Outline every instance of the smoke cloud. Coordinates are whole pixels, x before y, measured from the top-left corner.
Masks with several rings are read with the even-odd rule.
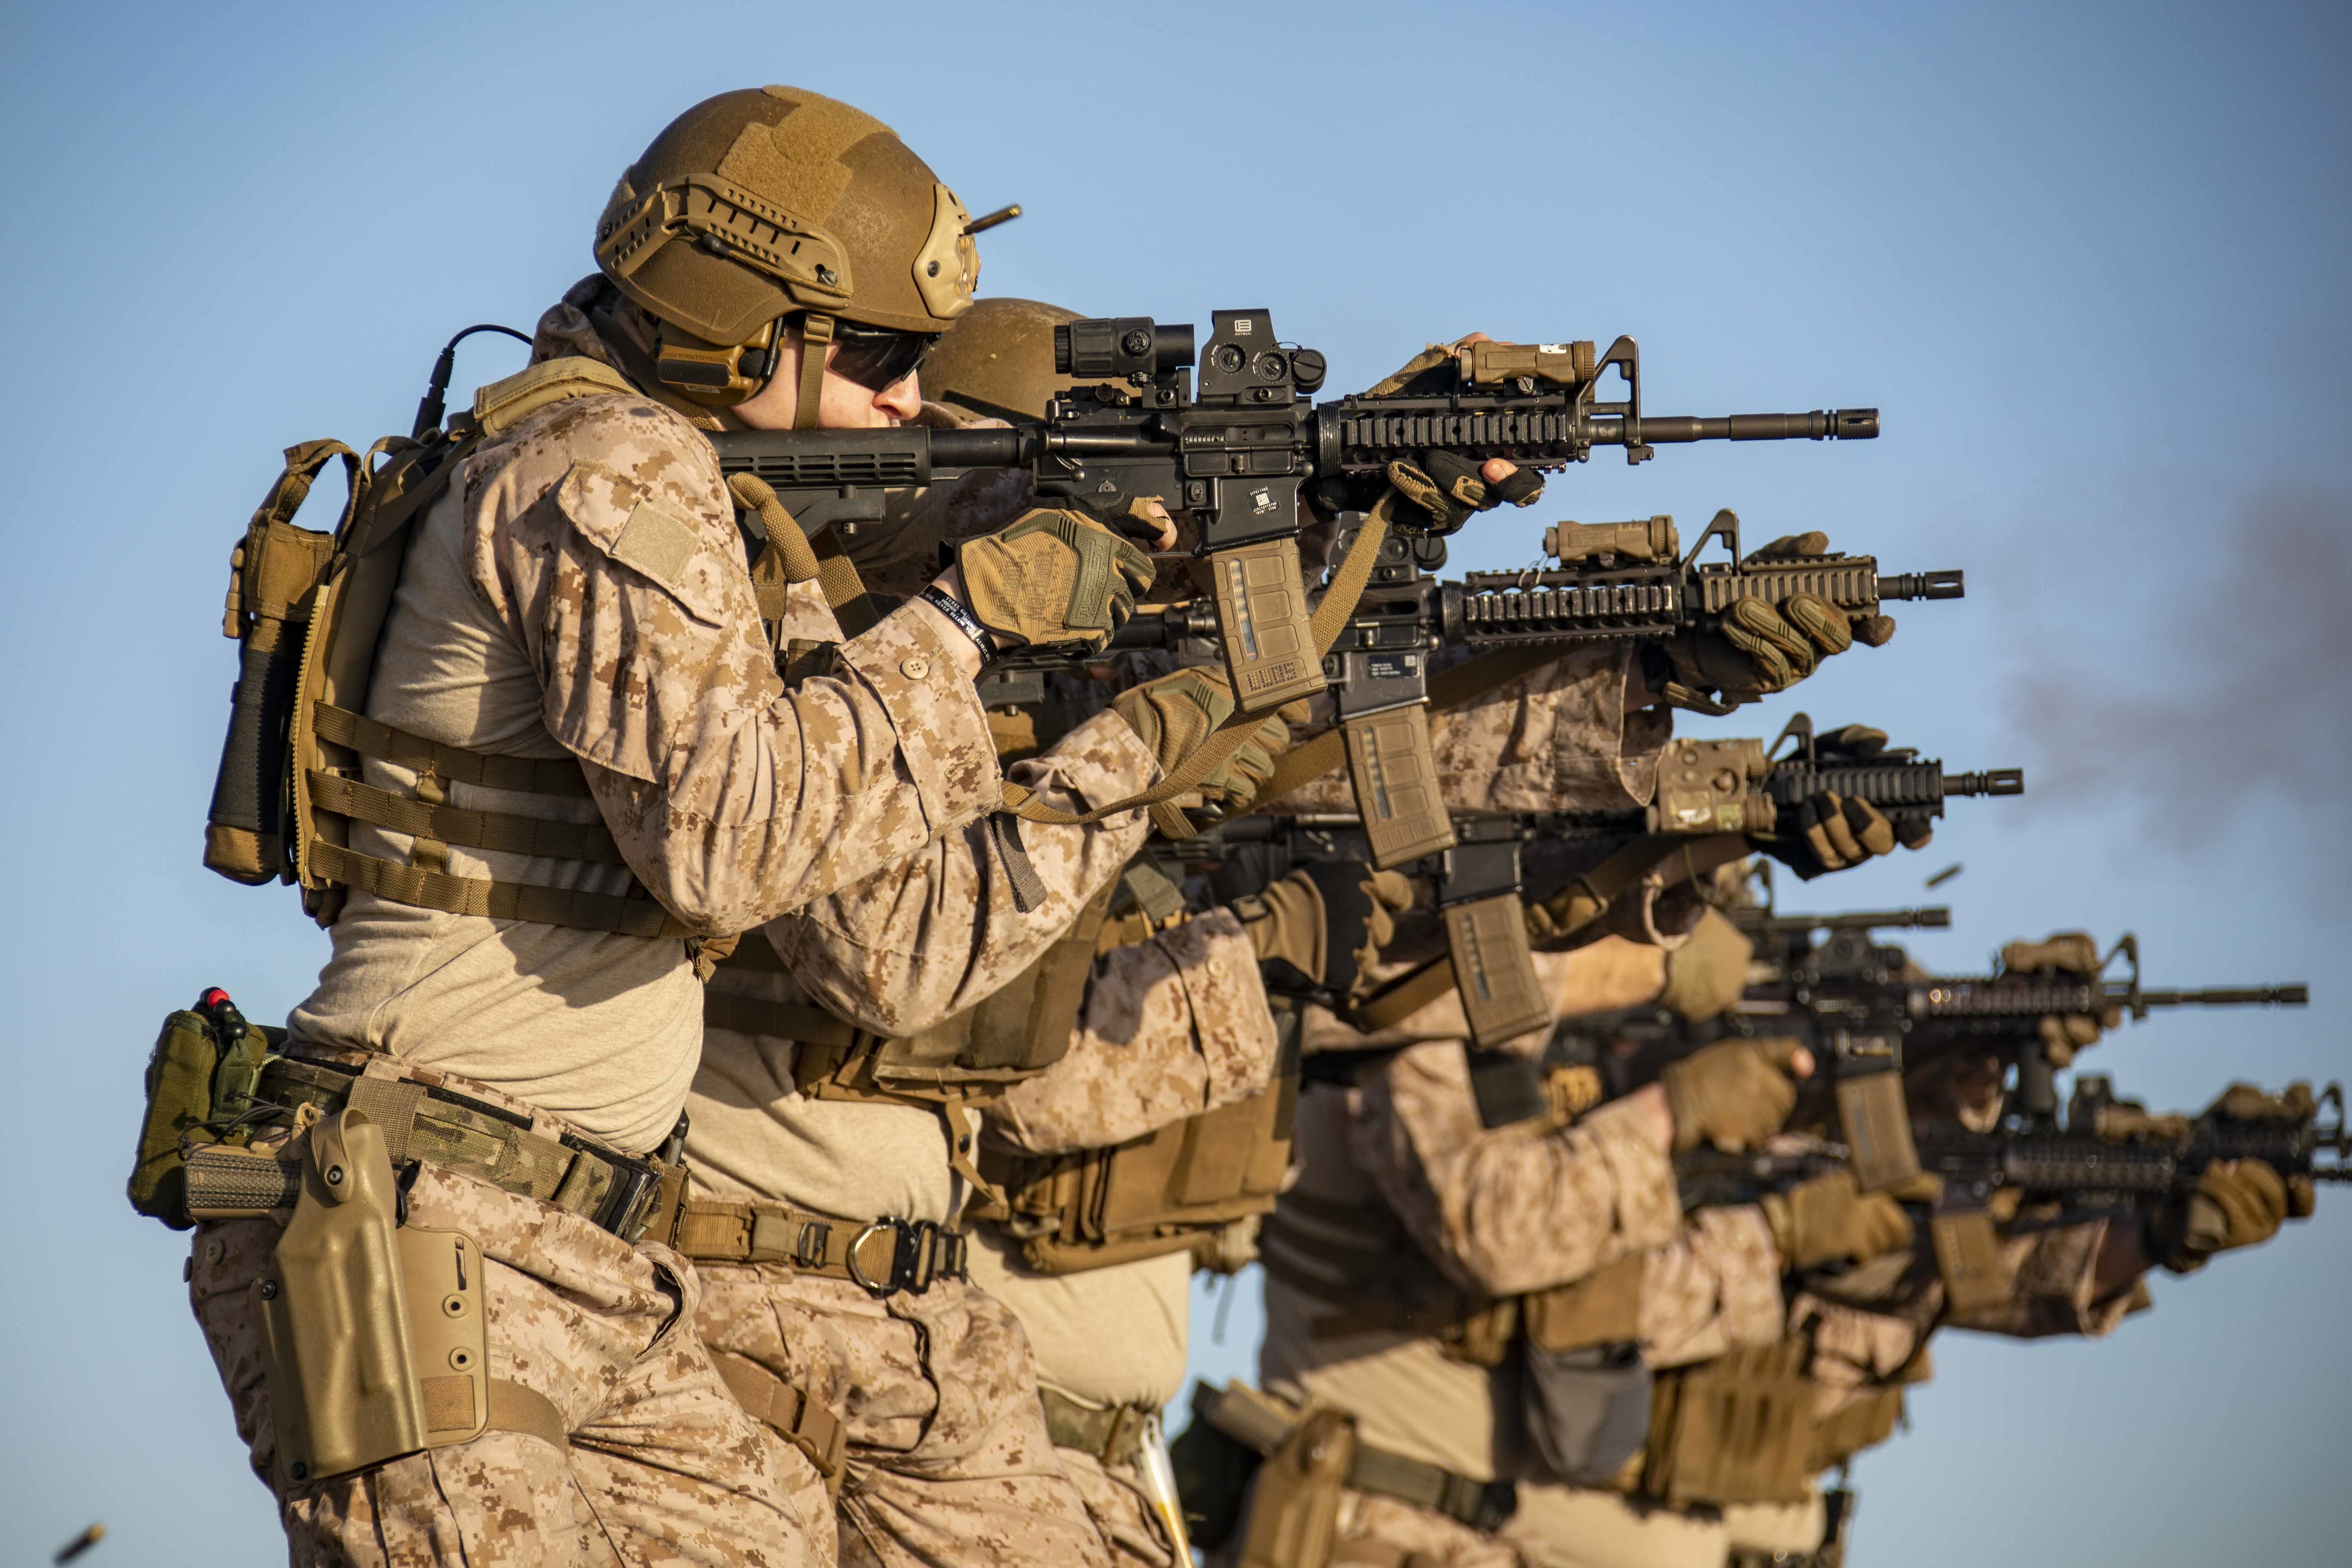
[[[2095,637],[2053,598],[2047,578],[2033,607],[2032,666],[2011,683],[2021,743],[2034,756],[2032,793],[2042,801],[2064,805],[2130,803],[2149,833],[2192,849],[2253,815],[2296,836],[2303,859],[2332,903],[2352,899],[2337,871],[2352,846],[2352,498],[2315,492],[2272,492],[2255,499],[2225,532],[2200,531],[2153,545],[2126,586],[2140,603],[2122,637]],[[2115,590],[2113,566],[2071,576],[2104,597]]]

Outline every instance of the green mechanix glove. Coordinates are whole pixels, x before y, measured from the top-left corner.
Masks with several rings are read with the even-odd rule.
[[[1205,668],[1184,668],[1127,689],[1111,705],[1153,754],[1164,779],[1196,751],[1233,715],[1234,703],[1223,676]],[[1190,794],[1150,809],[1164,831],[1181,837],[1189,829],[1164,816],[1189,806],[1224,816],[1244,811],[1275,772],[1276,762],[1291,745],[1294,727],[1306,723],[1308,710],[1304,701],[1288,704],[1264,716],[1233,755],[1200,781]]]
[[[1760,1203],[1786,1268],[1801,1269],[1833,1262],[1860,1263],[1911,1246],[1915,1229],[1899,1201],[1885,1194],[1862,1194],[1851,1172],[1839,1171],[1800,1184],[1784,1193],[1766,1194]]]
[[[1086,511],[1071,509],[1033,509],[1002,531],[966,542],[957,551],[967,601],[976,619],[1003,646],[1075,647],[1098,651],[1133,612],[1137,595],[1150,584],[1155,572],[1150,555]]]
[[[1727,1153],[1754,1146],[1780,1129],[1796,1104],[1797,1093],[1791,1076],[1794,1057],[1803,1047],[1797,1039],[1777,1038],[1722,1040],[1665,1067],[1660,1076],[1674,1121],[1674,1147],[1676,1152],[1687,1152],[1706,1142]]]
[[[1364,978],[1394,935],[1394,916],[1412,906],[1416,894],[1410,879],[1396,871],[1377,871],[1364,863],[1318,863],[1295,870],[1260,893],[1234,900],[1233,907],[1243,921],[1262,964],[1286,965],[1309,984],[1345,999],[1364,989]],[[1278,990],[1286,975],[1270,973]]]
[[[2098,975],[2104,966],[2095,940],[2084,932],[2059,932],[2038,942],[2013,942],[2005,945],[2000,953],[2001,973],[2009,974],[2039,973],[2069,978]],[[2121,1023],[2121,1010],[2111,1006],[2091,1014],[2046,1015],[2036,1021],[2036,1033],[2044,1046],[2051,1067],[2061,1069],[2070,1067],[2077,1054]]]
[[[1772,838],[1761,847],[1808,880],[1892,853],[1897,846],[1916,851],[1932,842],[1932,827],[1926,817],[1888,817],[1868,801],[1823,790],[1780,812]],[[1814,740],[1813,757],[1823,763],[1902,762],[1916,756],[1916,749],[1888,749],[1886,732],[1867,726],[1848,725],[1819,734]]]
[[[1673,706],[1718,717],[1765,695],[1785,690],[1814,673],[1823,659],[1847,650],[1857,639],[1875,647],[1890,640],[1896,627],[1892,616],[1874,616],[1856,623],[1837,606],[1815,595],[1799,592],[1773,605],[1756,599],[1735,599],[1714,626],[1693,626],[1654,644],[1672,672],[1658,691]],[[1828,553],[1827,537],[1819,531],[1779,538],[1744,557],[1746,563],[1816,557]]]

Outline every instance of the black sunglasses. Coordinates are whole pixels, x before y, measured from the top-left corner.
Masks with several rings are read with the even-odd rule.
[[[845,321],[835,323],[834,341],[835,351],[828,367],[832,372],[868,390],[879,393],[915,374],[938,340],[938,335],[877,328]]]

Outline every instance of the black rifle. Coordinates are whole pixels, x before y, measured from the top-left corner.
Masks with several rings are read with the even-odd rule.
[[[1384,539],[1370,582],[1324,660],[1360,815],[1370,824],[1375,864],[1388,868],[1447,847],[1447,826],[1435,805],[1434,772],[1428,729],[1431,656],[1441,649],[1561,648],[1599,641],[1665,637],[1694,624],[1710,624],[1742,598],[1777,605],[1801,592],[1831,602],[1856,621],[1876,615],[1884,600],[1960,598],[1965,584],[1958,570],[1883,576],[1873,557],[1842,555],[1742,561],[1737,516],[1719,511],[1687,556],[1681,556],[1671,518],[1598,525],[1561,524],[1545,533],[1552,568],[1467,574],[1460,582],[1440,581],[1445,542],[1429,534],[1394,533]],[[1121,646],[1176,646],[1197,662],[1211,658],[1216,618],[1205,606],[1189,604],[1130,626]],[[1768,792],[1785,806],[1823,788],[1863,794],[1870,763],[1828,762],[1818,783],[1793,766],[1780,773]],[[1895,774],[1871,780],[1885,805],[1906,816],[1940,815],[1933,781],[1916,772],[1907,776],[1924,792],[1896,799],[1888,795]],[[1703,786],[1726,760],[1706,747],[1696,797],[1662,784],[1660,793],[1710,816],[1726,805]],[[1966,777],[1952,793],[2016,793],[2021,776],[2013,771]],[[1726,562],[1699,565],[1696,558],[1709,539],[1722,539],[1730,553]],[[1761,747],[1738,763],[1759,776],[1765,767]],[[1801,719],[1804,764],[1812,765],[1811,725]],[[1339,531],[1339,552],[1353,543],[1353,522]]]
[[[1917,1172],[1900,1088],[1907,1036],[1932,1027],[1925,1042],[1939,1049],[1969,1045],[1997,1050],[2015,1063],[2018,1080],[2010,1109],[2029,1126],[2052,1126],[2057,1110],[2053,1069],[2035,1026],[2048,1014],[2101,1014],[2116,1007],[2142,1019],[2154,1008],[2195,1005],[2303,1005],[2308,990],[2302,984],[2150,991],[2141,984],[2137,940],[2126,934],[2108,956],[2126,955],[2131,969],[2126,980],[2031,974],[1913,978],[1903,949],[1872,942],[1867,930],[1832,929],[1822,942],[1777,954],[1778,974],[1747,988],[1729,1022],[1743,1033],[1794,1036],[1810,1046],[1837,1104],[1859,1179],[1871,1191],[1895,1184]]]
[[[2134,1114],[2129,1133],[2101,1131],[2117,1106],[2107,1077],[2084,1074],[2078,1081],[2063,1125],[2011,1124],[1982,1134],[1943,1121],[1915,1133],[1920,1169],[1940,1178],[1948,1194],[1979,1205],[2002,1188],[2078,1211],[2139,1207],[2192,1188],[2207,1167],[2216,1162],[2260,1160],[2282,1174],[2328,1182],[2352,1182],[2352,1131],[2347,1131],[2343,1088],[2330,1084],[2305,1121],[2242,1121],[2211,1115],[2159,1125]],[[1675,1156],[1675,1163],[1685,1206],[1740,1205],[1845,1165],[1846,1152],[1833,1144],[1796,1153],[1694,1152]]]
[[[982,468],[1026,468],[1039,495],[1096,501],[1150,497],[1193,516],[1211,567],[1221,654],[1244,708],[1253,711],[1321,689],[1296,543],[1306,493],[1334,512],[1367,510],[1385,489],[1387,464],[1440,450],[1473,462],[1499,458],[1540,472],[1587,460],[1594,446],[1622,446],[1630,463],[1651,458],[1654,444],[1710,440],[1861,439],[1878,434],[1875,409],[1702,418],[1643,415],[1638,346],[1623,336],[1599,356],[1591,345],[1474,344],[1394,392],[1311,403],[1327,373],[1322,353],[1277,342],[1266,310],[1215,310],[1194,387],[1194,329],[1136,318],[1080,321],[1055,329],[1056,371],[1084,382],[1056,397],[1045,421],[1001,429],[742,432],[713,436],[723,471],[763,479],[807,533],[879,520],[887,489],[936,483]],[[1599,401],[1601,380],[1613,368],[1624,382],[1622,400]]]

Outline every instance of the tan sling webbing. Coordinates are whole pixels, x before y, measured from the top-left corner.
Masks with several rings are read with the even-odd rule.
[[[1266,715],[1235,713],[1153,788],[1082,815],[1066,814],[1041,804],[1031,790],[1006,781],[1003,785],[1003,809],[1025,820],[1057,826],[1088,825],[1124,812],[1159,805],[1190,792],[1226,763],[1255,733]],[[1318,659],[1328,653],[1352,616],[1376,562],[1398,498],[1392,491],[1375,504],[1308,622]]]
[[[833,529],[823,530],[814,543],[766,482],[749,473],[730,475],[728,488],[736,503],[759,513],[769,548],[778,555],[786,584],[816,580],[845,638],[854,637],[871,628],[880,618],[879,611]]]
[[[1499,649],[1474,658],[1431,679],[1428,689],[1428,711],[1445,713],[1466,705],[1565,656],[1567,649],[1556,645],[1530,645]],[[1307,784],[1345,764],[1345,731],[1336,727],[1287,751],[1276,763],[1275,773],[1258,798],[1269,807]]]

